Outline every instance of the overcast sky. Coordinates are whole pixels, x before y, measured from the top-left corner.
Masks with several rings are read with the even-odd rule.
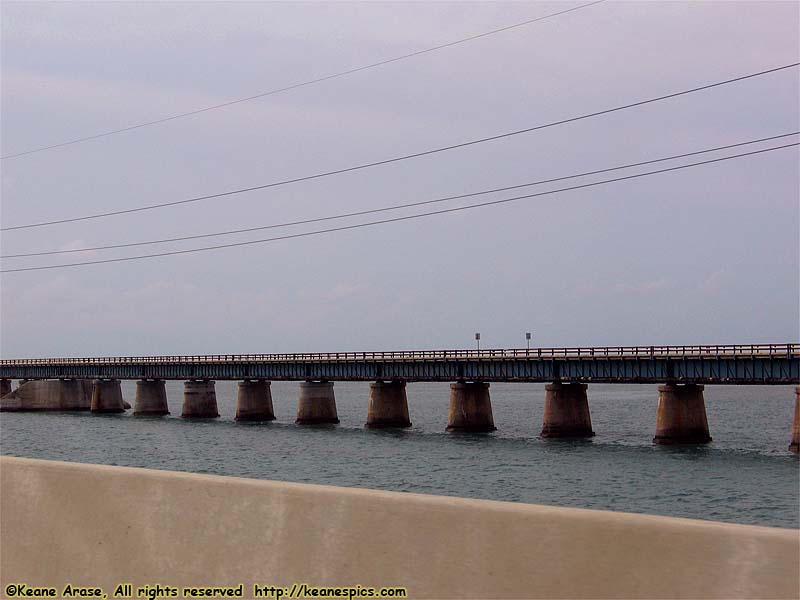
[[[541,346],[782,342],[798,340],[799,194],[797,148],[712,165],[463,212],[298,239],[165,258],[2,275],[0,351],[4,357],[322,351],[472,347],[478,330],[486,347],[524,347],[527,330]],[[798,2],[609,2],[370,70],[213,111],[88,142],[2,161],[2,223],[4,227],[184,199],[378,160],[542,124],[798,61]],[[80,3],[2,2],[2,152],[3,156],[283,87],[555,12],[581,3],[542,2],[484,3]],[[797,68],[683,97],[479,145],[323,179],[153,211],[3,233],[2,254],[114,244],[266,225],[508,186],[800,130]],[[1,261],[4,269],[107,258],[255,239],[420,212],[411,209],[336,222],[156,246]],[[529,193],[600,180],[609,175],[528,188]],[[480,200],[447,202],[442,208]]]

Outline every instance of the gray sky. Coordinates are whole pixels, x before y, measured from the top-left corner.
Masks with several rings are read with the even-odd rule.
[[[798,153],[793,148],[750,158],[482,209],[339,233],[192,255],[1,276],[2,356],[269,352],[471,347],[477,330],[485,347],[524,347],[526,330],[542,346],[778,342],[798,340]],[[152,127],[2,162],[2,226],[7,226],[169,201],[328,170],[520,129],[798,61],[798,2],[608,2],[537,23],[361,73]],[[2,3],[2,155],[9,154],[247,96],[450,41],[581,4],[553,2],[475,3]],[[256,226],[476,191],[645,160],[799,130],[798,68],[697,94],[454,151],[343,175],[179,207],[43,228],[4,232],[2,254],[111,244]],[[2,261],[4,269],[204,246],[205,240],[145,248]],[[320,228],[314,225],[209,240],[224,243]],[[579,183],[532,187],[527,194]]]

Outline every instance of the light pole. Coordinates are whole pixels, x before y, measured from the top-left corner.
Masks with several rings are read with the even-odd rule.
[[[477,350],[480,351],[480,344],[481,334],[478,332],[475,333],[475,338],[477,345]]]
[[[526,335],[527,346],[527,350],[529,354],[530,346],[530,341],[532,336],[531,332],[526,332],[525,337]]]

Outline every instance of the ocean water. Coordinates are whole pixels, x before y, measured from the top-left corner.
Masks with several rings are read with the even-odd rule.
[[[700,447],[653,446],[658,393],[655,385],[590,385],[587,393],[596,437],[585,441],[539,440],[543,411],[544,385],[492,383],[490,390],[497,432],[489,434],[446,434],[449,385],[434,383],[410,383],[407,389],[412,427],[405,430],[364,430],[369,390],[368,383],[336,382],[335,387],[340,425],[298,426],[294,424],[298,387],[295,382],[272,382],[272,393],[277,420],[268,424],[234,422],[236,382],[216,382],[220,419],[199,421],[181,420],[182,382],[166,382],[172,416],[144,417],[82,413],[3,413],[0,417],[0,452],[6,455],[313,483],[674,516],[793,528],[800,527],[800,459],[789,452],[795,392],[791,386],[705,386],[706,405],[713,443]],[[122,382],[124,398],[133,405],[135,382]]]

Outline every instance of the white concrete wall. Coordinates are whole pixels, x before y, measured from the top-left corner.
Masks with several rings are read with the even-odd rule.
[[[3,588],[10,582],[25,582],[32,585],[101,585],[110,594],[116,583],[188,585],[245,585],[246,597],[251,583],[286,585],[301,581],[314,585],[407,586],[413,598],[764,598],[797,598],[800,593],[800,535],[799,531],[649,516],[190,474],[0,457],[0,576]]]

